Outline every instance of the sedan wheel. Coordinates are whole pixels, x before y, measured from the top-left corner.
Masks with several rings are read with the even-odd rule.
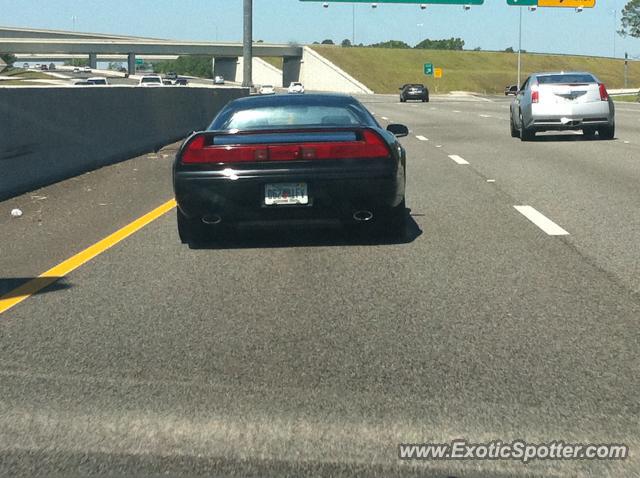
[[[535,130],[534,130],[530,128],[526,128],[524,125],[522,114],[520,114],[520,131],[519,129],[520,137],[521,141],[532,141],[535,137]]]
[[[518,130],[515,126],[513,122],[513,117],[510,117],[510,133],[512,138],[517,138],[521,135],[520,134]]]
[[[600,137],[600,139],[606,140],[610,140],[614,139],[615,135],[615,124],[611,124],[613,125],[603,126],[598,128],[598,132]]]

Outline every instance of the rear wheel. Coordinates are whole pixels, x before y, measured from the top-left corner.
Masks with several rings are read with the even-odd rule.
[[[510,119],[510,133],[512,138],[518,138],[520,133],[519,132],[517,128],[515,126],[513,122],[513,118],[511,116]]]
[[[598,128],[598,132],[600,139],[607,140],[609,140],[614,139],[615,135],[615,124],[610,124],[612,125],[603,126]]]
[[[535,137],[535,132],[536,131],[531,128],[526,128],[524,124],[524,120],[523,119],[522,114],[520,114],[520,128],[519,132],[521,141],[532,141]]]
[[[583,133],[584,137],[588,139],[592,139],[595,137],[596,133],[596,128],[590,127],[588,128],[583,128]]]
[[[204,242],[206,238],[206,232],[205,225],[197,219],[193,218],[189,218],[182,213],[178,207],[177,210],[177,220],[178,232],[180,239],[183,244],[195,244]]]
[[[400,97],[400,102],[407,102],[405,101],[407,100],[402,97]]]

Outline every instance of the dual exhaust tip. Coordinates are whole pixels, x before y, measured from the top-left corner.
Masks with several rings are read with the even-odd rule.
[[[372,212],[367,210],[359,210],[353,213],[353,219],[358,222],[367,222],[373,219],[374,216]],[[202,223],[209,225],[216,225],[222,223],[222,218],[218,215],[212,215],[210,216],[206,216],[202,218]]]

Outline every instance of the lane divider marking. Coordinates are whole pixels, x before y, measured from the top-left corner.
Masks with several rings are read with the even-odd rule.
[[[553,236],[569,235],[569,233],[561,227],[531,206],[514,206],[514,208],[547,234]]]
[[[467,165],[470,163],[458,155],[449,155],[448,157],[458,164],[461,165]]]
[[[388,117],[383,116],[380,118],[386,121],[390,119]]]
[[[428,141],[428,138],[425,137],[420,135],[417,135],[416,138],[421,141]]]
[[[0,315],[32,296],[96,257],[125,239],[176,207],[175,199],[171,199],[158,207],[84,250],[78,253],[15,289],[0,297]]]

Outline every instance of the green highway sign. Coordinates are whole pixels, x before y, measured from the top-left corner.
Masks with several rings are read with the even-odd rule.
[[[428,76],[432,76],[434,71],[433,64],[431,63],[425,63],[424,66],[424,74]]]
[[[142,65],[144,64],[144,60],[142,59],[136,59],[136,65]]]
[[[482,5],[485,0],[380,0],[373,2],[370,0],[299,0],[306,2],[340,3],[365,3],[372,4],[370,3],[387,4],[429,4],[452,5]]]
[[[513,6],[537,6],[538,4],[538,0],[507,0],[507,4]]]

